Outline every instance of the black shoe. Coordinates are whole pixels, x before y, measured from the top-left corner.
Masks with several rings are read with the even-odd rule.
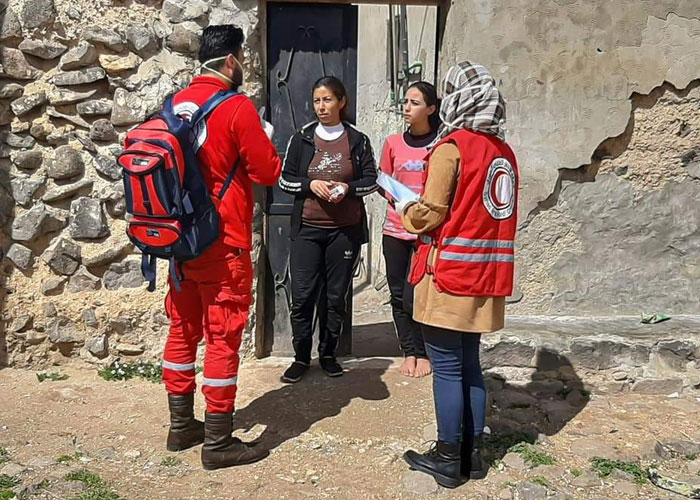
[[[319,361],[321,367],[326,374],[331,377],[339,377],[343,375],[343,370],[341,365],[337,361],[334,357],[322,357]]]
[[[281,378],[281,381],[287,383],[294,383],[298,382],[309,369],[309,365],[305,363],[298,361],[294,361],[288,369],[284,373]]]
[[[427,453],[421,454],[412,450],[407,451],[404,455],[404,460],[408,463],[411,468],[431,475],[439,485],[450,489],[455,488],[465,483],[470,479],[461,475],[461,471],[460,444],[448,444],[439,440]]]
[[[248,464],[259,461],[269,455],[269,451],[253,444],[244,443],[239,439],[231,436],[232,428],[232,412],[227,413],[205,413],[205,437],[202,449],[201,458],[204,469],[209,470]]]
[[[194,418],[194,393],[184,395],[172,395],[168,394],[168,400],[170,415],[170,426],[167,438],[166,445],[168,451],[181,451],[200,444],[204,441],[204,423]]]
[[[480,449],[481,445],[482,435],[478,435],[473,437],[471,441],[465,437],[465,441],[463,441],[461,449],[461,470],[462,476],[475,480],[483,479],[487,476],[488,468],[486,467],[482,458]]]

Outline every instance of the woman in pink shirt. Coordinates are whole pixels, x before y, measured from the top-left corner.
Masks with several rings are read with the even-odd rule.
[[[403,375],[411,377],[423,377],[429,375],[432,371],[419,325],[412,319],[412,291],[406,280],[412,249],[416,236],[407,232],[403,227],[400,217],[390,202],[387,208],[387,216],[383,231],[383,252],[386,264],[387,281],[390,289],[392,310],[396,331],[405,360],[400,370]],[[381,171],[409,187],[417,193],[421,193],[423,188],[423,174],[428,153],[427,146],[434,140],[440,122],[438,114],[439,104],[435,87],[427,82],[417,82],[410,86],[406,94],[406,101],[404,105],[404,118],[409,127],[406,132],[390,136],[386,139],[380,163]],[[390,195],[385,193],[386,198],[392,203]]]

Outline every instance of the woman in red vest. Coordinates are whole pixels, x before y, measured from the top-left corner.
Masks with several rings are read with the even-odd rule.
[[[438,443],[425,455],[411,450],[403,456],[412,468],[431,474],[440,485],[453,489],[471,478],[484,478],[485,472],[478,449],[485,418],[486,392],[479,362],[480,334],[500,330],[504,325],[505,298],[512,293],[517,205],[518,171],[515,155],[504,141],[505,103],[491,76],[483,66],[465,62],[451,67],[445,78],[440,116],[443,122],[429,157],[423,194],[417,203],[396,204],[405,228],[419,237],[408,281],[415,286],[413,318],[420,324],[429,358],[434,370],[434,395],[438,427]]]

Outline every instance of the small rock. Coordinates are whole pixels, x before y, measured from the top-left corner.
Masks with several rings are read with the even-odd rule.
[[[694,459],[686,464],[687,469],[690,474],[695,476],[699,475],[700,471],[700,459]]]
[[[38,107],[41,106],[47,102],[47,98],[46,93],[42,91],[35,94],[27,95],[14,100],[10,105],[13,112],[16,116],[22,116],[28,113]]]
[[[81,251],[80,247],[74,243],[64,238],[60,238],[42,255],[42,259],[48,264],[50,268],[60,275],[69,276],[75,273],[78,268],[80,263]]]
[[[54,132],[55,128],[49,117],[46,115],[42,115],[42,116],[32,121],[30,129],[30,134],[35,138],[44,141],[46,141],[49,135]]]
[[[102,359],[107,356],[108,352],[107,338],[104,334],[90,339],[86,342],[86,346],[89,352],[94,356],[100,359]]]
[[[32,253],[30,249],[19,244],[15,243],[10,248],[7,253],[7,258],[13,262],[13,263],[18,269],[25,270],[29,269],[31,267],[33,259]]]
[[[9,462],[0,468],[0,475],[10,476],[10,477],[14,476],[18,476],[22,474],[26,471],[25,467],[17,463]]]
[[[102,155],[97,155],[95,158],[94,164],[97,171],[102,175],[113,181],[122,180],[122,170],[115,160],[106,156]]]
[[[154,32],[151,28],[142,26],[130,25],[126,31],[126,38],[131,50],[141,55],[146,52],[157,48],[156,37]]]
[[[92,274],[83,267],[82,267],[70,278],[66,289],[71,292],[76,293],[86,291],[93,291],[99,289],[100,283],[100,279]]]
[[[50,341],[55,344],[80,343],[84,341],[82,333],[77,330],[74,323],[70,319],[63,317],[59,317],[54,320],[48,330],[48,333]]]
[[[35,194],[44,183],[43,179],[36,179],[25,176],[19,177],[19,176],[11,181],[11,186],[12,196],[19,205],[25,207],[29,207],[32,203]]]
[[[75,183],[66,185],[54,185],[46,192],[42,198],[43,201],[48,202],[54,202],[69,198],[83,190],[86,190],[92,188],[94,181],[90,180],[82,180]]]
[[[79,495],[87,489],[87,485],[85,483],[78,481],[59,481],[51,485],[51,490],[54,495],[58,498],[73,498]]]
[[[118,343],[115,348],[118,352],[123,355],[139,355],[145,353],[145,348],[143,345],[139,345],[124,343]]]
[[[116,450],[112,447],[107,447],[101,449],[96,452],[97,457],[105,460],[109,460],[117,458],[117,454]]]
[[[26,465],[31,468],[35,469],[44,468],[52,466],[55,462],[51,459],[47,457],[36,457],[29,460]]]
[[[7,83],[0,88],[0,99],[14,99],[22,96],[24,89],[22,85],[15,83]]]
[[[169,48],[176,52],[179,52],[185,54],[196,54],[199,49],[200,45],[201,28],[194,22],[188,21],[175,26],[172,33],[167,38],[167,44]]]
[[[57,58],[67,50],[66,46],[58,42],[51,41],[24,39],[19,45],[18,47],[22,52],[33,55],[45,60],[51,60]]]
[[[59,65],[61,70],[65,71],[74,70],[89,66],[97,60],[98,54],[94,46],[82,40],[78,45],[70,50],[62,57]]]
[[[82,37],[89,42],[102,44],[114,51],[119,52],[125,48],[125,43],[121,36],[113,30],[103,28],[96,26],[91,26],[83,30]]]
[[[113,263],[105,273],[103,277],[103,281],[104,285],[107,290],[115,290],[121,288],[139,288],[143,284],[144,279],[141,273],[141,266],[139,260],[129,259],[119,263]]]
[[[116,75],[137,68],[142,61],[142,58],[132,52],[128,56],[124,57],[117,55],[103,55],[99,56],[100,65],[111,75]]]
[[[25,29],[30,30],[52,23],[58,18],[54,2],[54,0],[33,0],[30,2],[25,2],[20,9],[20,18]]]
[[[89,116],[93,116],[110,114],[112,110],[112,101],[105,99],[99,99],[79,103],[76,107],[77,111],[80,115]]]
[[[90,327],[95,328],[99,326],[99,322],[96,316],[95,309],[93,308],[89,308],[84,310],[81,317],[85,324]]]
[[[664,452],[658,453],[663,459],[669,459],[674,456],[685,457],[696,457],[700,455],[700,443],[687,440],[670,440],[658,444]],[[660,451],[659,448],[656,449]]]
[[[116,89],[114,95],[113,106],[111,118],[112,123],[116,126],[126,126],[135,124],[144,121],[146,114],[141,98],[135,94],[131,93],[124,89]]]
[[[109,320],[109,326],[112,331],[120,335],[122,335],[126,333],[130,333],[133,329],[134,323],[132,319],[128,317],[120,317]]]
[[[42,72],[30,65],[25,56],[20,50],[7,47],[0,47],[0,61],[2,61],[0,68],[0,76],[3,76],[15,79],[24,80],[32,80],[42,77]]]
[[[81,85],[96,82],[105,78],[107,73],[101,68],[96,68],[94,67],[85,69],[65,72],[58,74],[51,79],[51,82],[58,86],[68,86]]]
[[[517,489],[520,500],[543,500],[547,498],[547,489],[541,485],[528,482],[523,482],[519,484]]]
[[[22,38],[22,30],[19,17],[13,9],[6,8],[0,20],[0,40],[6,40],[12,38]]]
[[[519,453],[509,452],[503,457],[502,462],[506,467],[511,468],[517,470],[525,470],[527,467],[524,460]]]
[[[4,134],[3,141],[11,147],[19,149],[27,149],[31,148],[36,144],[36,140],[30,136],[22,136],[12,133]]]
[[[17,317],[14,319],[10,327],[10,332],[15,333],[21,333],[26,331],[32,328],[34,316],[25,314]]]
[[[62,286],[67,282],[68,278],[66,277],[52,277],[42,281],[42,295],[54,295],[61,290]]]
[[[132,450],[128,451],[123,455],[127,458],[132,459],[136,459],[140,457],[141,456],[141,452],[138,450]]]
[[[35,170],[39,168],[43,161],[43,153],[39,150],[32,150],[30,151],[22,151],[15,153],[12,159],[14,165],[23,170]]]
[[[587,472],[576,478],[571,481],[572,486],[580,488],[589,488],[593,487],[600,486],[602,483],[601,479],[595,474],[591,472]]]
[[[67,224],[67,218],[62,211],[51,209],[40,202],[29,210],[16,217],[12,224],[11,235],[12,239],[16,241],[31,241],[41,235],[63,229]]]
[[[402,481],[404,489],[407,492],[419,495],[431,495],[437,493],[438,489],[438,486],[433,477],[418,471],[408,471],[403,474]]]
[[[541,476],[551,481],[554,481],[559,479],[565,477],[566,473],[565,469],[559,466],[553,465],[541,465],[536,467],[531,470],[531,474],[534,476]]]
[[[83,174],[84,170],[84,162],[82,156],[79,151],[67,145],[56,148],[53,161],[50,164],[47,170],[48,176],[53,179],[60,180],[70,179]]]
[[[111,263],[132,247],[131,243],[127,241],[110,239],[106,241],[97,248],[85,248],[83,254],[83,263],[88,267],[100,267]]]
[[[68,17],[72,20],[80,20],[82,16],[82,12],[80,8],[75,6],[71,6],[68,10],[67,13]]]
[[[46,302],[43,306],[43,310],[44,316],[49,317],[56,317],[58,312],[56,307],[54,303],[50,302]]]
[[[166,19],[173,23],[182,23],[183,21],[198,20],[205,20],[206,16],[209,11],[209,6],[206,2],[199,0],[164,0],[162,10]]]
[[[584,395],[580,390],[574,389],[566,395],[566,402],[573,406],[578,407],[585,405],[589,399],[588,397]]]
[[[26,344],[33,345],[38,345],[44,342],[48,338],[46,333],[33,330],[24,333],[24,340]]]
[[[675,392],[682,392],[683,388],[683,380],[680,378],[669,378],[667,379],[644,379],[636,381],[632,386],[631,390],[635,393],[649,395],[666,395]]]
[[[81,117],[77,115],[70,115],[57,111],[53,106],[48,106],[46,110],[46,114],[51,117],[60,118],[78,126],[86,129],[90,129],[90,124]]]
[[[94,122],[90,128],[90,138],[97,141],[110,142],[118,140],[118,134],[109,119],[99,119]]]
[[[109,229],[105,215],[100,201],[87,197],[83,197],[72,201],[70,211],[70,221],[69,228],[71,236],[76,239],[98,239],[109,235]]]
[[[67,89],[55,88],[48,93],[48,100],[51,105],[57,106],[75,103],[90,98],[96,94],[97,90],[93,90],[85,92],[75,92]]]

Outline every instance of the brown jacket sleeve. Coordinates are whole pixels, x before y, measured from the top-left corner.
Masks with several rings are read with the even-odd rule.
[[[452,143],[445,143],[437,148],[430,157],[429,164],[429,172],[426,182],[424,193],[418,202],[412,204],[407,207],[402,217],[403,224],[407,231],[416,234],[422,234],[433,230],[443,222],[446,216],[449,205],[455,189],[459,173],[460,153],[456,145]]]

